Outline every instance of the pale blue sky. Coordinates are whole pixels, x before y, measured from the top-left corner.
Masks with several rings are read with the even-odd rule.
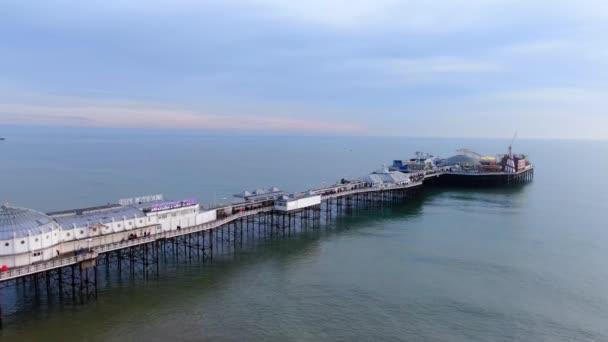
[[[0,5],[0,125],[33,125],[147,128],[189,128],[218,131],[421,136],[509,137],[516,129],[522,137],[608,139],[608,0],[548,1],[453,0],[449,1],[245,0],[199,1],[177,0],[120,1],[3,1]]]

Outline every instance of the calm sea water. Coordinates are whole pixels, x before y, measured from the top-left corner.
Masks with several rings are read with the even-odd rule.
[[[122,341],[210,340],[219,341],[318,341],[322,340],[363,341],[608,341],[608,232],[605,215],[608,211],[607,142],[539,141],[522,139],[515,142],[515,152],[527,152],[537,167],[534,182],[521,188],[485,190],[428,190],[419,198],[389,208],[364,210],[339,219],[319,231],[284,240],[263,241],[210,264],[174,264],[158,279],[147,281],[113,281],[104,286],[97,301],[83,306],[64,306],[19,302],[20,310],[9,304],[2,308],[6,328],[1,333],[1,340]],[[230,201],[230,195],[246,189],[275,186],[288,190],[300,190],[363,174],[419,150],[449,156],[456,148],[467,147],[489,154],[505,152],[508,140],[411,139],[393,138],[211,136],[198,133],[28,129],[5,127],[0,131],[8,140],[0,143],[0,200],[44,211],[100,204],[127,196],[162,193],[171,198],[195,197],[208,204]]]

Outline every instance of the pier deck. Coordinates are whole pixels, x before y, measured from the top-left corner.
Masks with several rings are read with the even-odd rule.
[[[208,230],[216,229],[237,220],[265,212],[273,212],[273,206],[265,206],[260,208],[245,210],[214,221],[202,224],[140,237],[136,239],[106,244],[91,248],[87,253],[69,257],[60,257],[56,259],[31,265],[13,268],[0,274],[0,283],[6,281],[67,266],[74,265],[87,260],[93,259],[102,254],[141,245],[152,243],[159,240],[169,239]],[[320,194],[323,202],[334,199],[361,194],[404,190],[423,186],[423,180],[440,177],[444,175],[461,175],[466,174],[441,170],[432,172],[416,173],[411,175],[422,177],[422,180],[400,185],[374,186],[352,183],[351,186],[357,187],[351,190],[339,191],[345,186],[341,184],[310,190],[311,193]],[[469,176],[475,176],[482,177],[486,174],[465,173]],[[233,206],[221,206],[213,209],[220,210]],[[513,175],[517,176],[531,170],[527,169]],[[243,206],[252,203],[244,203]]]
[[[218,212],[230,212],[230,214],[219,216],[216,220],[198,225],[166,231],[152,228],[153,233],[132,239],[95,246],[69,257],[58,257],[52,260],[10,269],[0,273],[0,288],[4,288],[6,283],[29,280],[34,283],[34,288],[38,288],[39,279],[45,279],[47,295],[53,291],[51,283],[55,282],[59,287],[59,293],[63,293],[62,286],[71,288],[73,299],[79,298],[82,304],[86,298],[97,298],[97,270],[98,264],[109,268],[113,260],[118,272],[122,272],[122,264],[128,262],[131,273],[142,270],[147,278],[149,267],[155,266],[158,274],[159,255],[168,251],[178,257],[182,252],[186,258],[199,257],[212,259],[214,254],[214,243],[231,242],[236,249],[237,242],[242,245],[244,230],[258,229],[258,235],[284,236],[297,226],[302,230],[311,222],[313,227],[320,226],[322,206],[326,207],[324,216],[328,219],[341,213],[343,208],[350,209],[354,207],[353,203],[360,203],[364,206],[374,206],[389,201],[395,201],[407,198],[411,192],[418,192],[427,180],[462,175],[442,169],[410,174],[412,181],[404,184],[371,184],[360,182],[348,182],[321,188],[312,189],[304,192],[321,197],[320,203],[310,207],[287,211],[277,211],[275,206],[267,201],[250,201],[242,203],[216,207],[212,209]],[[520,179],[531,179],[533,168],[508,176]],[[2,324],[0,312],[0,329]]]

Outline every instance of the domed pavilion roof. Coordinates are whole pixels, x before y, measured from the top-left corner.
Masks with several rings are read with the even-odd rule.
[[[479,160],[479,159],[470,156],[464,155],[455,155],[445,160],[444,165],[466,165],[477,166],[481,164]]]
[[[58,228],[57,223],[50,217],[44,214],[34,210],[24,208],[12,207],[5,205],[0,205],[0,239],[5,240],[15,238],[26,237],[30,235],[37,235],[46,233]]]

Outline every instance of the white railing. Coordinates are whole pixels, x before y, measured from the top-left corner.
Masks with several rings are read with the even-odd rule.
[[[0,281],[4,281],[61,267],[72,265],[87,260],[95,259],[100,254],[130,247],[149,243],[158,240],[191,234],[196,232],[214,229],[221,226],[238,219],[264,212],[273,211],[273,206],[269,206],[241,212],[210,222],[199,225],[144,236],[134,239],[100,245],[92,248],[90,252],[66,258],[60,258],[35,264],[15,268],[4,272],[0,272]],[[386,191],[409,188],[422,185],[422,180],[401,185],[379,186],[372,186],[324,195],[322,195],[322,200],[324,200],[361,193]]]
[[[117,242],[101,245],[93,248],[93,250],[99,253],[99,254],[108,252],[137,245],[148,243],[156,240],[159,234],[152,234],[154,235],[140,237],[136,239],[128,240]]]
[[[3,281],[20,277],[45,271],[75,264],[87,260],[95,259],[98,254],[95,250],[87,253],[65,258],[57,259],[45,262],[29,265],[8,270],[0,273],[0,281]]]
[[[268,206],[251,210],[241,212],[210,222],[199,225],[159,233],[128,240],[106,244],[94,247],[87,253],[65,258],[56,259],[45,262],[15,268],[4,272],[0,272],[0,281],[3,281],[20,277],[78,263],[82,261],[96,258],[100,254],[105,253],[138,245],[146,244],[158,240],[191,234],[196,232],[214,229],[235,220],[263,212],[273,211],[273,206]],[[324,200],[361,193],[387,191],[410,188],[422,185],[422,181],[417,181],[406,184],[385,186],[372,186],[330,194],[322,195],[322,200]]]
[[[257,214],[263,212],[271,211],[273,207],[269,206],[268,207],[264,207],[246,211],[231,215],[221,219],[199,225],[183,228],[179,230],[173,230],[162,233],[156,235],[160,235],[160,238],[170,238],[190,234],[195,232],[207,230],[216,228],[232,221],[245,217]]]
[[[234,214],[218,220],[202,224],[159,233],[141,237],[135,239],[116,242],[99,246],[92,249],[99,253],[99,254],[130,247],[149,243],[158,240],[191,234],[197,232],[216,228],[235,220],[244,217],[258,214],[259,212],[270,211],[273,207],[263,207]]]
[[[360,193],[374,192],[395,190],[404,189],[422,185],[422,180],[417,182],[412,182],[407,184],[399,185],[394,185],[379,187],[368,187],[345,191],[326,195],[322,195],[322,200],[330,199],[339,197],[352,195]]]

